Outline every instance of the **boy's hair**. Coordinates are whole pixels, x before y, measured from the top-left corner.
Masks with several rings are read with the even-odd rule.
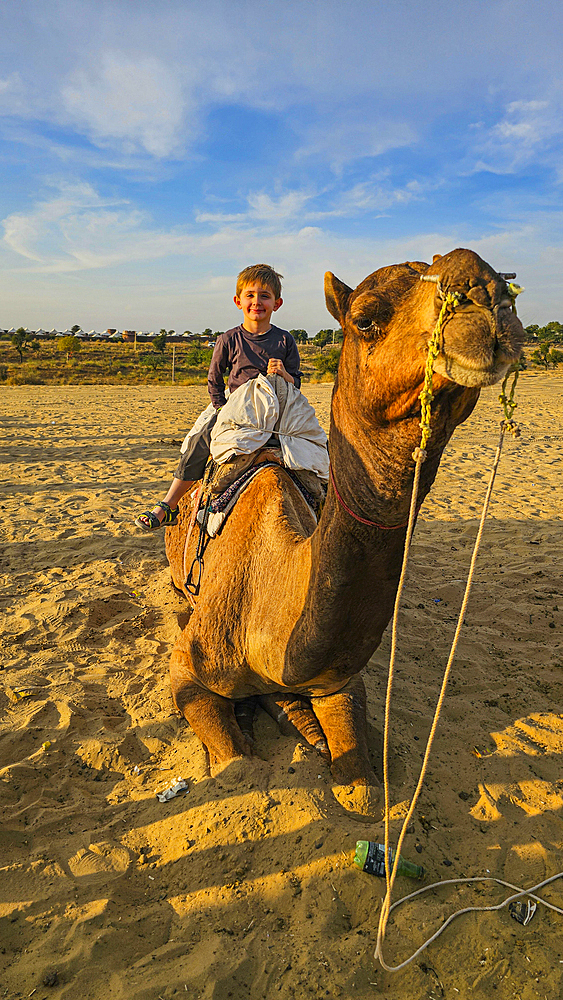
[[[259,281],[265,287],[271,290],[276,300],[281,297],[281,280],[283,276],[275,271],[272,267],[266,264],[255,264],[245,268],[237,275],[236,290],[236,294],[238,298],[246,285]]]

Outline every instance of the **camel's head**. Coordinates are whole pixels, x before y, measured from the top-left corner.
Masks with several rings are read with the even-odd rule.
[[[520,355],[525,332],[513,309],[507,281],[471,250],[458,249],[444,256],[436,256],[431,265],[415,262],[383,268],[368,277],[354,291],[329,272],[324,280],[328,311],[341,323],[346,340],[354,341],[367,367],[383,376],[398,368],[409,369],[416,379],[446,295],[457,293],[457,305],[444,318],[440,341],[440,352],[433,370],[451,383],[478,389],[499,381]]]
[[[434,370],[452,381],[464,386],[481,387],[493,384],[501,379],[509,368],[520,356],[524,338],[524,330],[513,309],[513,302],[505,276],[496,272],[475,253],[467,250],[456,250],[444,256],[436,256],[423,277],[435,286],[431,299],[434,312],[441,309],[446,294],[457,294],[458,303],[444,325],[439,356],[434,365]]]

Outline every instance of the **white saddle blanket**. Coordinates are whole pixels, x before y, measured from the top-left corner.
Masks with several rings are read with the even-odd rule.
[[[211,434],[211,456],[219,465],[237,455],[253,453],[266,444],[273,432],[279,439],[284,465],[291,470],[310,470],[323,480],[328,482],[329,472],[329,460],[327,448],[327,436],[320,426],[313,407],[306,398],[294,385],[287,383],[287,397],[280,416],[280,402],[269,378],[259,375],[235,390],[220,411]]]

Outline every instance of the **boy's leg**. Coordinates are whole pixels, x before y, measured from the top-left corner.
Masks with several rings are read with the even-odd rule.
[[[173,509],[177,507],[180,499],[192,488],[197,480],[182,480],[174,477],[166,495],[164,498],[164,502]],[[157,517],[161,524],[165,516],[165,510],[159,503],[154,507],[152,511]]]
[[[217,411],[208,407],[209,412],[205,411],[200,415],[188,437],[172,482],[163,501],[173,512],[176,508],[179,501],[203,475],[210,452],[211,432],[217,420]],[[166,517],[167,512],[159,503],[154,506],[150,513],[162,524]],[[136,523],[141,522],[138,526],[149,530],[151,526],[146,512],[136,519]]]

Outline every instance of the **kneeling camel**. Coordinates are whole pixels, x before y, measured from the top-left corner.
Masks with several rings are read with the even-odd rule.
[[[355,787],[351,807],[370,814],[379,796],[379,784],[368,757],[365,687],[360,673],[379,644],[392,613],[400,571],[414,470],[413,451],[420,442],[420,400],[428,344],[446,293],[459,293],[458,305],[446,315],[433,377],[432,433],[421,473],[419,498],[422,502],[435,479],[441,455],[456,426],[470,416],[482,388],[497,382],[520,355],[524,332],[515,314],[505,278],[470,250],[458,249],[427,263],[411,262],[378,269],[353,290],[329,272],[325,280],[327,306],[345,334],[331,408],[330,443],[331,479],[319,525],[284,468],[266,468],[245,490],[219,536],[208,544],[199,600],[171,655],[171,683],[175,703],[217,763],[253,753],[248,728],[236,721],[243,700],[255,697],[275,718],[293,726],[329,760],[336,785]],[[185,504],[177,526],[167,530],[166,546],[174,585],[184,592],[184,549],[190,508]],[[188,543],[187,566],[191,565],[195,538]]]

